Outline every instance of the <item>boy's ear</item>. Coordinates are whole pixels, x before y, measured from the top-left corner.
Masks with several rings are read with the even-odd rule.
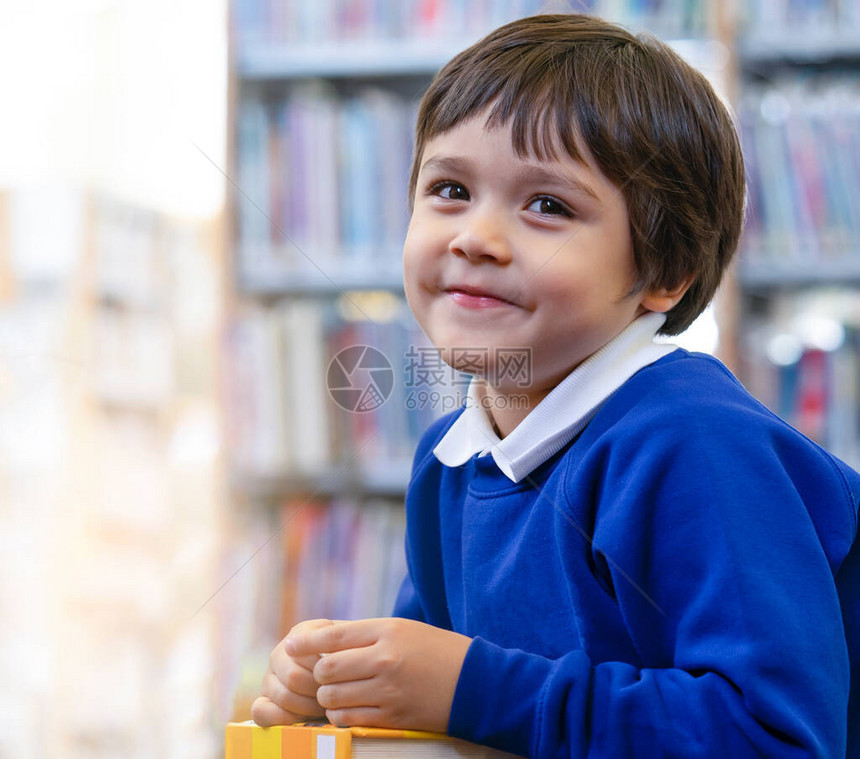
[[[680,281],[679,284],[672,288],[658,288],[648,291],[641,301],[641,305],[650,311],[664,313],[670,310],[679,302],[686,292],[693,281],[693,277],[691,276]]]

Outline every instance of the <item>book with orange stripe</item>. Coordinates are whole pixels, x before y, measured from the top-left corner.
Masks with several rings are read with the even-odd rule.
[[[437,733],[419,731],[364,727],[338,727],[325,723],[301,723],[293,725],[263,728],[250,721],[228,724],[226,728],[226,759],[394,759],[415,757],[422,759],[512,759],[514,755]]]

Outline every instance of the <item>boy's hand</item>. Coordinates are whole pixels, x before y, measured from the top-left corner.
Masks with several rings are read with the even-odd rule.
[[[294,631],[285,640],[285,648],[293,658],[307,661],[306,657],[318,657],[312,673],[319,688],[315,696],[331,722],[337,725],[356,725],[419,729],[446,732],[452,703],[461,668],[471,641],[468,637],[411,620],[392,618],[383,618],[337,623]]]
[[[316,701],[317,686],[312,670],[321,657],[315,654],[303,656],[290,656],[285,647],[286,638],[336,624],[329,620],[309,620],[296,625],[285,638],[272,651],[262,685],[262,695],[253,702],[250,715],[257,724],[264,727],[288,724],[309,719],[316,719],[324,715],[325,711]]]

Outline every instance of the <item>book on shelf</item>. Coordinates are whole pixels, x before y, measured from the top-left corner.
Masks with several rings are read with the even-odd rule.
[[[855,200],[860,194],[860,163],[849,158],[860,153],[860,100],[855,79],[846,76],[781,80],[763,88],[751,88],[740,105],[739,120],[749,188],[749,203],[742,247],[743,264],[757,268],[770,264],[777,270],[798,266],[811,275],[816,267],[823,266],[838,274],[840,263],[847,273],[860,257],[860,211]]]
[[[324,722],[311,722],[263,728],[251,721],[228,723],[225,732],[225,759],[380,759],[387,757],[421,757],[425,759],[499,759],[514,758],[512,754],[434,732],[368,727],[338,727]]]
[[[766,318],[758,317],[749,322],[742,356],[744,384],[760,401],[807,436],[855,467],[860,463],[860,388],[856,379],[860,373],[860,314],[856,307],[856,293],[846,289],[842,291],[826,290],[808,293],[806,297],[785,295],[772,299],[773,314]],[[823,312],[833,316],[822,317]]]
[[[379,617],[389,615],[406,571],[404,551],[405,519],[402,501],[377,498],[362,500],[355,498],[315,499],[291,497],[281,507],[283,574],[281,584],[283,588],[280,631],[285,634],[299,621],[317,618],[352,619]]]
[[[855,50],[859,48],[856,31],[860,26],[860,5],[854,0],[806,0],[799,2],[792,0],[768,0],[768,2],[742,4],[741,9],[741,24],[745,35],[762,43],[775,42],[785,45],[786,41],[802,44],[816,38],[837,38],[843,35],[847,38],[853,35]]]
[[[281,323],[284,373],[281,391],[286,398],[292,398],[294,402],[290,404],[292,419],[288,422],[294,429],[292,456],[298,469],[305,471],[319,471],[328,465],[330,459],[328,438],[330,406],[322,378],[327,361],[325,353],[326,343],[324,312],[317,304],[307,300],[296,300],[276,312]]]
[[[381,463],[409,462],[421,434],[436,417],[454,410],[465,401],[468,377],[452,371],[442,360],[409,315],[402,300],[393,296],[396,313],[385,318],[343,317],[335,303],[323,299],[301,298],[284,301],[274,308],[248,307],[236,314],[227,335],[227,355],[229,440],[238,474],[253,477],[310,477],[322,482],[341,463],[354,474],[378,469]],[[342,407],[328,388],[329,369],[338,354],[355,346],[366,346],[380,352],[390,365],[394,380],[382,402],[363,412]],[[358,369],[350,381],[361,387],[367,376]]]
[[[244,98],[239,113],[238,148],[240,185],[243,196],[238,199],[239,244],[238,271],[249,284],[298,273],[337,284],[346,267],[350,272],[384,264],[397,265],[408,220],[407,188],[416,106],[415,100],[384,89],[365,87],[349,97],[339,97],[335,89],[324,82],[301,82],[273,103],[264,103],[253,97]]]
[[[651,28],[666,36],[705,36],[713,25],[707,0],[582,0],[576,3],[541,0],[497,0],[465,3],[460,0],[421,0],[405,3],[394,0],[322,0],[312,3],[271,0],[239,0],[233,3],[232,20],[235,38],[241,51],[253,47],[280,47],[292,44],[311,44],[329,41],[412,39],[433,41],[450,37],[452,29],[465,38],[475,38],[518,17],[544,13],[577,11],[591,13],[634,26]],[[840,0],[846,6],[851,0]]]

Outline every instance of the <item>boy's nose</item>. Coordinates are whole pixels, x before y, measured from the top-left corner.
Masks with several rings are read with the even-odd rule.
[[[463,256],[475,263],[481,261],[501,263],[508,263],[511,259],[511,248],[506,233],[500,220],[492,214],[475,214],[468,219],[449,243],[449,251],[456,255]]]

